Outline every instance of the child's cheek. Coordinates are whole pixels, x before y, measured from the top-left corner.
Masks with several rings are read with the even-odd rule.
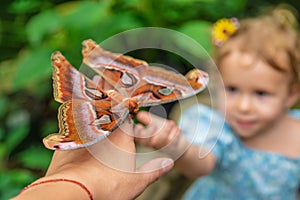
[[[226,110],[226,106],[227,106],[226,104],[228,103],[226,99],[225,92],[225,91],[220,89],[218,92],[217,99],[218,100],[215,100],[211,101],[215,103],[215,105],[212,105],[215,110],[215,107],[218,111],[219,110],[223,116]]]

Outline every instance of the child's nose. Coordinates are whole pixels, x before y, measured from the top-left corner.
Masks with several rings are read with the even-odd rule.
[[[238,109],[242,112],[246,112],[250,110],[251,108],[251,100],[249,96],[247,95],[242,95],[238,100],[237,105]]]

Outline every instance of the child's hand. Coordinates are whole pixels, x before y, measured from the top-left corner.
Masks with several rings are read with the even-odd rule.
[[[180,128],[176,125],[174,121],[168,120],[157,116],[147,112],[142,111],[137,114],[137,119],[146,126],[144,126],[141,124],[137,124],[135,128],[134,133],[136,141],[146,146],[152,147],[158,150],[160,150],[173,156],[177,156],[182,153],[186,148],[188,144],[184,139],[181,133]]]
[[[203,154],[206,150],[196,145],[192,144],[186,140],[179,127],[173,121],[165,119],[144,111],[142,111],[137,114],[137,119],[146,126],[140,125],[142,124],[137,124],[134,131],[135,140],[143,145],[152,147],[158,150],[163,153],[168,154],[176,163],[177,168],[185,175],[193,179],[209,174],[214,168],[215,164],[215,158],[213,154],[209,153],[203,159]],[[201,159],[198,158],[201,154]]]

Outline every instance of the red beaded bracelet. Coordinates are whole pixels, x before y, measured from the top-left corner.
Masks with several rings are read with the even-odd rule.
[[[19,194],[20,194],[32,187],[46,183],[59,182],[68,182],[73,183],[79,186],[84,190],[86,191],[88,195],[90,200],[93,200],[93,197],[91,193],[87,187],[81,183],[77,181],[69,179],[60,178],[58,179],[53,179],[42,181],[35,183],[33,183],[25,187]]]

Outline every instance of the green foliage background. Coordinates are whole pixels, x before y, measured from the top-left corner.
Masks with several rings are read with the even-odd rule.
[[[58,105],[53,99],[52,94],[51,66],[50,59],[51,53],[56,50],[62,51],[76,67],[81,65],[81,40],[91,38],[99,43],[109,37],[123,31],[140,27],[162,27],[172,29],[183,33],[193,38],[209,52],[211,51],[210,34],[211,24],[221,17],[236,17],[241,18],[251,16],[283,1],[275,0],[147,0],[74,1],[56,0],[51,1],[41,0],[1,0],[0,25],[0,139],[0,199],[7,199],[15,195],[26,185],[38,177],[43,175],[49,163],[52,153],[44,148],[41,141],[44,136],[57,130],[57,120],[56,116]],[[289,3],[299,10],[300,6],[299,1],[292,0],[283,2]],[[143,59],[147,60],[147,54]]]

